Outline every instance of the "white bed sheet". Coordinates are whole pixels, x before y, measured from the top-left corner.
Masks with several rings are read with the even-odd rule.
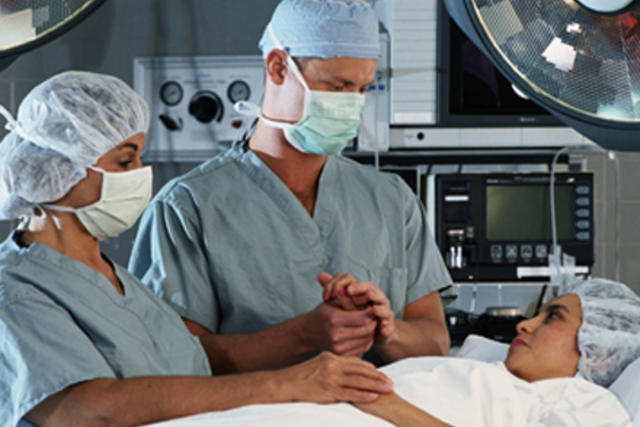
[[[395,381],[398,394],[435,415],[458,426],[510,426],[526,425],[581,426],[585,425],[620,426],[631,426],[629,421],[611,414],[625,414],[620,404],[610,393],[585,381],[565,379],[549,380],[533,388],[523,381],[512,381],[511,376],[501,364],[493,365],[489,371],[479,362],[458,359],[426,357],[404,360],[381,369]],[[227,411],[215,412],[170,421],[154,425],[158,427],[243,426],[255,424],[263,426],[374,426],[391,426],[384,421],[366,414],[345,403],[326,405],[297,403],[293,404],[253,405]],[[443,388],[441,378],[452,378],[448,387]],[[472,387],[461,387],[470,377],[473,377]],[[594,421],[604,413],[605,417],[597,425]],[[576,399],[559,399],[567,395],[573,395]],[[565,402],[558,406],[554,403],[561,400]],[[540,408],[545,408],[546,412],[542,413]]]

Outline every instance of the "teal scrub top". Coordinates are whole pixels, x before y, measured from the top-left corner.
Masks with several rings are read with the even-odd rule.
[[[68,257],[45,245],[36,243],[24,248],[18,245],[14,234],[0,245],[0,382],[0,426],[31,425],[21,418],[44,399],[76,383],[99,378],[124,378],[153,375],[186,375],[207,376],[211,374],[207,357],[198,339],[190,334],[178,314],[122,267],[114,265],[116,274],[123,286],[126,295],[120,295],[106,277],[82,263]]]
[[[185,317],[204,326],[214,333],[249,333],[262,330],[313,309],[322,301],[322,288],[316,280],[319,272],[352,273],[358,281],[371,280],[386,293],[397,316],[402,317],[405,307],[428,294],[452,282],[428,227],[423,207],[408,186],[396,175],[383,173],[340,156],[329,156],[320,176],[315,210],[312,217],[284,183],[245,145],[236,146],[167,184],[154,199],[143,215],[129,265],[130,270]]]

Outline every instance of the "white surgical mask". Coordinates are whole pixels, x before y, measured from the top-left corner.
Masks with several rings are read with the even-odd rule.
[[[267,118],[260,113],[260,117],[265,124],[284,130],[285,137],[290,144],[299,151],[312,154],[331,155],[340,153],[352,139],[357,137],[365,101],[365,95],[357,93],[345,93],[310,90],[295,62],[288,54],[287,61],[290,69],[305,89],[305,96],[303,116],[297,123],[293,124]],[[269,33],[276,46],[283,50],[284,48],[269,25]]]
[[[132,227],[143,212],[152,197],[152,168],[149,166],[124,172],[110,172],[94,167],[89,167],[103,175],[100,200],[82,208],[73,208],[62,206],[45,204],[43,206],[53,210],[75,213],[88,232],[99,240],[114,237]]]

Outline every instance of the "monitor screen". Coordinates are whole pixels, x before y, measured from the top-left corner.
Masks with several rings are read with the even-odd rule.
[[[468,38],[452,20],[451,22],[451,44],[450,49],[451,67],[450,71],[454,84],[450,84],[450,112],[460,114],[488,114],[521,115],[550,114],[534,103],[519,96],[514,90],[512,86],[493,65],[489,59]]]
[[[559,120],[533,102],[523,98],[516,93],[511,84],[492,63],[459,28],[455,22],[448,17],[445,10],[441,18],[440,33],[442,45],[439,57],[440,70],[439,79],[439,123],[443,125],[466,126],[563,126]]]
[[[550,199],[550,190],[548,185],[486,185],[486,232],[487,240],[491,242],[527,242],[548,241],[552,240],[551,230]],[[569,240],[573,239],[573,186],[567,185],[556,185],[555,190],[555,204],[557,232],[558,241]]]

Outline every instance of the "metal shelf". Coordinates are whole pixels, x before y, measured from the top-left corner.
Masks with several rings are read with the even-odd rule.
[[[425,164],[510,164],[519,163],[551,165],[554,157],[560,148],[556,149],[468,149],[434,150],[430,151],[422,150],[403,150],[383,152],[379,153],[379,161],[381,166],[411,166]],[[343,155],[364,164],[375,164],[375,153],[347,151]],[[560,155],[557,163],[570,164],[572,152]]]

